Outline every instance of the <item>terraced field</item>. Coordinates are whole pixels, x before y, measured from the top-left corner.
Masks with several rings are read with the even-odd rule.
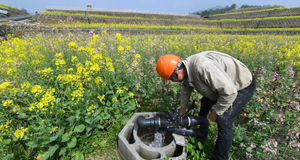
[[[4,159],[120,159],[117,149],[117,135],[135,112],[145,112],[168,111],[173,103],[179,105],[181,85],[175,83],[165,84],[155,72],[156,62],[161,55],[173,53],[184,59],[191,55],[202,51],[213,50],[224,52],[236,57],[247,65],[257,80],[256,94],[236,119],[233,143],[229,159],[298,159],[300,147],[299,139],[300,127],[300,90],[300,43],[298,15],[288,15],[273,17],[211,20],[191,15],[178,15],[130,12],[98,11],[65,10],[53,8],[35,16],[35,18],[24,23],[8,23],[0,25],[0,123],[0,156]],[[203,144],[188,136],[187,154],[189,159],[210,159],[217,135],[217,125],[211,122],[210,130],[207,141]],[[201,95],[193,93],[191,99],[197,100],[194,115],[198,114]],[[294,24],[287,26],[276,21],[280,19]],[[255,12],[260,13],[267,8],[255,8]]]
[[[97,24],[106,26],[110,26],[107,28],[121,28],[125,29],[129,27],[133,29],[143,29],[176,30],[208,31],[211,27],[211,31],[225,31],[227,32],[231,30],[237,31],[238,30],[245,32],[251,28],[252,35],[255,29],[265,29],[262,31],[273,31],[277,30],[279,34],[286,30],[288,28],[294,28],[289,30],[288,34],[297,34],[300,27],[300,8],[280,8],[276,6],[265,8],[267,7],[262,7],[259,11],[259,8],[255,8],[255,11],[232,12],[220,15],[213,15],[206,19],[191,15],[182,16],[170,15],[131,13],[95,11],[87,12],[89,11],[74,11],[50,9],[46,11],[39,17],[41,22],[46,24],[51,22],[51,25],[56,25],[52,23],[59,19],[64,21],[68,21],[67,19],[71,17],[73,22],[80,23],[80,27],[82,24],[94,24],[89,27],[94,29]],[[257,34],[261,34],[262,30],[258,30]],[[84,28],[88,28],[88,25],[85,25]],[[154,26],[160,26],[155,28]],[[296,32],[289,32],[294,31]]]
[[[28,30],[33,31],[37,31],[37,28],[47,28],[48,32],[54,29],[63,32],[67,28],[72,31],[84,31],[97,30],[94,32],[101,32],[102,29],[115,33],[117,31],[123,34],[181,34],[207,33],[220,34],[271,34],[294,35],[299,34],[300,22],[300,8],[286,8],[275,6],[256,8],[249,11],[238,11],[217,15],[212,15],[207,19],[203,19],[202,17],[195,15],[177,15],[153,13],[124,12],[120,11],[89,10],[75,9],[70,10],[60,8],[56,9],[52,7],[48,8],[40,14],[35,14],[35,24],[43,24],[38,26],[30,24],[17,26],[3,26],[8,33],[24,33]]]

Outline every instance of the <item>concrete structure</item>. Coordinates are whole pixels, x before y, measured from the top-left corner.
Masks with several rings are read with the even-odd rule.
[[[150,147],[146,142],[152,139],[150,138],[154,139],[154,135],[157,131],[153,129],[149,128],[145,129],[139,128],[136,121],[139,116],[143,116],[147,118],[157,116],[155,115],[162,116],[168,116],[164,113],[160,112],[147,112],[143,113],[137,113],[133,115],[133,116],[118,135],[118,149],[122,158],[126,160],[132,160],[155,159],[162,159],[167,158],[171,160],[179,160],[186,159],[187,155],[185,151],[187,142],[186,138],[183,136],[168,132],[165,133],[165,142],[163,146],[158,148]]]

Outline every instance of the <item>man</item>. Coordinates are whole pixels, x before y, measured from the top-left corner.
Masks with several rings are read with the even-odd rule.
[[[206,51],[191,56],[186,59],[181,61],[179,56],[171,55],[163,55],[158,61],[156,68],[158,74],[168,82],[168,80],[175,82],[182,82],[183,86],[180,98],[181,104],[180,115],[182,115],[186,112],[186,108],[191,94],[194,88],[204,97],[201,100],[201,108],[198,116],[207,116],[212,121],[217,123],[218,127],[218,138],[213,152],[212,159],[228,159],[228,157],[232,143],[233,137],[233,123],[235,118],[242,109],[248,102],[255,92],[256,88],[256,83],[254,78],[248,68],[241,62],[235,58],[227,54],[215,51]],[[206,132],[204,137],[206,138],[207,133]]]

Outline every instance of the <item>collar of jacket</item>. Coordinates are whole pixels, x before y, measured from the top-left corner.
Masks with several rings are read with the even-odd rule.
[[[187,78],[184,79],[184,81],[188,81],[189,83],[193,83],[193,79],[192,76],[188,76],[191,75],[190,71],[189,67],[190,68],[188,60],[183,60],[182,63],[184,64],[187,71]]]

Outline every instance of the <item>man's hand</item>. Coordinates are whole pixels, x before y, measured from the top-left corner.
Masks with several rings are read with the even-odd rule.
[[[186,111],[187,110],[183,108],[179,110],[181,111],[179,113],[181,117]]]
[[[212,109],[208,117],[210,121],[215,122],[216,122],[217,118],[217,115],[215,111],[213,110]]]

